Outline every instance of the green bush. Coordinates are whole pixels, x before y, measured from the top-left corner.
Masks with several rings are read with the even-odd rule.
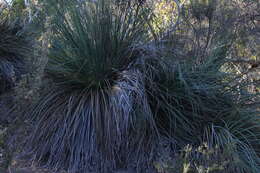
[[[75,1],[58,1],[48,1],[49,12],[55,13],[50,20],[52,31],[50,39],[49,58],[46,71],[48,76],[53,80],[55,86],[48,91],[28,115],[36,118],[37,124],[29,144],[39,160],[46,161],[48,165],[57,168],[65,168],[71,171],[77,171],[83,169],[99,168],[103,165],[105,170],[110,167],[115,168],[120,165],[125,166],[131,159],[138,162],[141,158],[148,160],[150,155],[143,152],[148,149],[155,132],[148,130],[153,128],[153,122],[150,108],[147,102],[141,71],[134,65],[136,60],[141,57],[145,50],[140,46],[150,42],[149,32],[145,26],[149,15],[147,9],[141,7],[141,3],[108,0],[101,0],[96,2],[88,2],[82,3]]]
[[[50,1],[46,4],[50,18],[50,24],[52,28],[48,53],[49,60],[46,70],[47,76],[53,80],[54,86],[41,96],[40,101],[26,114],[35,124],[34,130],[28,141],[29,150],[33,152],[35,158],[53,168],[58,169],[65,169],[71,172],[82,172],[88,170],[94,170],[100,172],[108,172],[115,169],[130,167],[132,163],[138,172],[142,172],[150,165],[161,139],[166,138],[172,146],[179,150],[189,144],[196,147],[204,143],[208,144],[210,149],[228,150],[236,156],[240,162],[236,170],[256,173],[259,172],[259,112],[255,101],[259,95],[254,95],[247,92],[246,87],[249,83],[242,83],[237,80],[240,76],[235,76],[229,68],[230,61],[227,57],[231,48],[233,34],[228,32],[214,40],[214,45],[206,46],[207,53],[193,54],[194,60],[181,60],[173,55],[169,46],[174,40],[160,40],[152,37],[148,28],[152,14],[146,3],[140,3],[133,1],[100,0],[96,1]]]
[[[27,57],[31,53],[32,46],[29,34],[19,20],[19,19],[13,21],[7,16],[0,19],[0,32],[1,36],[0,41],[0,83],[1,81],[0,89],[0,93],[2,93],[13,87],[14,87],[15,83],[20,79],[21,75],[26,73],[27,69],[25,61]]]
[[[176,140],[177,145],[181,148],[188,144],[196,146],[206,142],[212,147],[217,146],[221,148],[226,148],[231,144],[235,146],[231,152],[236,153],[243,164],[242,169],[246,169],[249,172],[259,172],[259,121],[259,112],[254,101],[259,95],[255,95],[247,92],[245,88],[240,90],[237,88],[243,84],[235,84],[234,80],[230,75],[221,71],[218,61],[209,61],[197,66],[191,65],[187,62],[178,64],[172,68],[176,68],[170,75],[170,72],[167,80],[165,72],[160,78],[156,78],[152,83],[148,82],[148,99],[153,109],[153,113],[158,128],[161,133],[167,136]]]

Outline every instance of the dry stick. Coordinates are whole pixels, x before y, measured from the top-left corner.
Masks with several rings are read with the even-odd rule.
[[[32,13],[31,6],[29,0],[24,0],[25,6],[27,7],[29,14],[29,22],[33,21],[32,20]]]

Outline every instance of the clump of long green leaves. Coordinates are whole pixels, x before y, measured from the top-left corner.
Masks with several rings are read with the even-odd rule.
[[[154,71],[154,69],[147,70],[153,76],[148,78],[146,83],[148,91],[148,98],[154,114],[157,127],[160,133],[176,140],[180,148],[188,144],[197,146],[205,142],[213,147],[217,146],[221,148],[225,148],[230,145],[234,146],[232,152],[238,154],[239,158],[242,162],[239,168],[241,172],[259,172],[259,147],[260,141],[259,137],[260,133],[259,129],[260,125],[259,110],[256,109],[259,104],[259,94],[248,93],[246,89],[247,83],[240,83],[236,80],[241,77],[228,72],[227,68],[229,61],[225,58],[228,50],[229,45],[225,44],[212,50],[210,57],[196,66],[196,60],[191,62],[185,61],[183,62],[173,63],[171,70],[165,71]],[[147,64],[145,68],[151,68]]]
[[[132,161],[139,163],[150,159],[149,154],[153,149],[151,145],[155,133],[151,110],[148,104],[141,71],[133,65],[140,54],[137,48],[141,44],[148,43],[151,39],[146,26],[149,12],[147,8],[142,8],[140,3],[129,1],[97,0],[99,1],[86,1],[82,2],[72,1],[48,1],[49,8],[55,17],[50,19],[52,30],[49,54],[49,62],[47,66],[47,73],[53,80],[55,85],[38,103],[28,115],[36,117],[36,127],[29,144],[39,160],[46,161],[47,165],[59,169],[65,168],[72,172],[84,170],[95,169],[101,172],[106,172],[110,169],[123,167]]]
[[[54,5],[62,10],[57,9],[57,13],[52,22],[53,24],[53,36],[51,39],[50,61],[48,71],[57,78],[70,83],[81,84],[83,88],[98,88],[110,84],[114,79],[118,78],[118,73],[126,69],[129,65],[137,56],[134,51],[138,44],[149,41],[149,37],[147,28],[145,28],[148,18],[148,12],[143,9],[139,3],[119,1],[117,2],[100,0],[96,2],[88,1],[84,3],[64,2],[64,4]]]
[[[188,144],[199,145],[205,142],[214,147],[224,148],[231,145],[234,153],[238,154],[242,161],[241,170],[249,172],[259,172],[259,160],[258,156],[259,138],[259,119],[254,104],[255,95],[250,95],[243,90],[243,84],[239,83],[227,73],[222,70],[228,62],[225,58],[228,53],[229,45],[219,46],[210,52],[210,57],[203,62],[195,60],[191,62],[173,60],[168,47],[162,44],[154,45],[150,44],[153,40],[148,31],[150,11],[133,1],[97,0],[99,1],[48,1],[51,12],[55,14],[50,23],[53,29],[50,40],[49,61],[47,68],[47,72],[54,82],[54,86],[40,100],[29,113],[36,121],[35,129],[30,139],[29,144],[37,159],[56,169],[64,168],[72,172],[77,172],[95,169],[99,172],[107,172],[112,169],[127,167],[134,161],[138,168],[148,165],[154,150],[162,136],[168,138],[172,145],[175,141],[180,148]]]
[[[0,93],[2,93],[6,91],[14,86],[16,81],[26,72],[26,64],[25,66],[26,56],[28,56],[29,55],[31,47],[31,42],[29,38],[30,37],[24,28],[24,27],[18,19],[14,21],[7,16],[5,17],[0,17],[0,36],[1,34],[0,41]]]

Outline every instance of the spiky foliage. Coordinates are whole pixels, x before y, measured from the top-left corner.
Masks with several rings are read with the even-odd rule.
[[[197,36],[194,38],[186,39],[185,36],[178,37],[172,36],[175,41],[168,41],[168,43],[173,43],[174,47],[180,45],[186,45],[188,49],[184,46],[174,50],[173,54],[166,55],[167,60],[172,58],[175,62],[169,62],[169,68],[163,68],[153,64],[151,68],[146,62],[144,67],[148,73],[146,76],[146,85],[149,101],[155,117],[155,121],[160,132],[170,138],[176,139],[179,146],[182,147],[187,144],[199,145],[204,142],[208,143],[212,146],[216,145],[225,148],[230,144],[235,146],[231,149],[235,153],[239,153],[239,159],[243,161],[241,165],[241,172],[259,172],[259,108],[259,94],[253,94],[248,92],[247,87],[251,84],[241,80],[242,76],[238,76],[232,72],[230,64],[232,47],[236,38],[236,26],[229,19],[224,17],[220,23],[224,21],[228,26],[222,27],[223,24],[211,25],[219,22],[214,13],[215,9],[209,8],[210,12],[200,11],[198,15],[206,16],[209,21],[209,34],[212,30],[214,34],[211,40],[206,42],[207,53],[197,53],[204,50],[200,46],[200,41],[205,40],[202,36],[204,32],[194,32]],[[189,40],[193,42],[192,44],[187,43],[183,44],[175,44],[178,39]],[[190,29],[186,31],[182,27],[178,33],[187,32],[186,36],[190,36]],[[223,14],[237,16],[234,10]],[[177,52],[184,52],[184,54],[179,54],[177,58],[173,58]],[[184,59],[187,52],[189,60],[179,60],[183,57]],[[192,28],[198,26],[203,26],[205,25],[194,24]],[[259,85],[259,81],[255,81],[255,85]],[[198,20],[205,18],[198,16]],[[187,22],[194,22],[192,19]],[[215,6],[219,10],[221,7]],[[176,59],[180,61],[176,63]],[[195,48],[189,47],[194,46]]]
[[[15,85],[15,83],[21,76],[23,74],[26,72],[25,62],[26,56],[28,56],[30,52],[31,46],[31,41],[29,40],[29,36],[27,32],[24,30],[24,26],[20,24],[22,23],[18,20],[13,21],[7,17],[1,17],[0,22],[0,35],[1,33],[0,42],[0,93],[1,93],[11,88]]]
[[[221,149],[232,146],[232,151],[237,154],[244,165],[241,164],[241,172],[259,172],[259,160],[258,156],[259,138],[259,123],[258,112],[253,109],[253,96],[244,91],[241,83],[237,83],[236,78],[222,70],[229,64],[226,59],[230,45],[225,43],[210,51],[208,59],[202,60],[200,56],[192,62],[184,61],[173,61],[168,47],[162,44],[151,45],[148,31],[150,11],[131,1],[98,0],[94,2],[62,1],[51,3],[51,11],[56,13],[55,17],[50,19],[53,28],[50,46],[49,61],[47,68],[48,75],[53,78],[54,85],[28,114],[36,119],[36,127],[30,139],[29,144],[37,159],[44,162],[49,166],[59,169],[64,168],[72,172],[79,172],[94,169],[98,172],[107,172],[112,169],[129,166],[133,160],[137,166],[148,164],[153,150],[161,137],[166,137],[171,144],[176,141],[180,148],[188,144],[197,145],[207,142],[212,148],[217,147]]]
[[[241,161],[243,161],[243,166],[241,163],[241,172],[259,172],[259,146],[260,142],[259,137],[260,133],[259,129],[260,125],[259,110],[256,109],[259,104],[259,94],[248,93],[244,87],[249,83],[239,83],[235,80],[242,77],[234,76],[226,71],[229,69],[222,70],[228,67],[228,60],[225,58],[229,45],[224,46],[220,46],[211,52],[211,56],[205,61],[196,66],[196,60],[188,63],[187,61],[176,63],[172,66],[172,70],[158,72],[154,72],[153,79],[148,78],[147,82],[149,102],[152,108],[159,131],[170,138],[176,139],[179,146],[182,147],[187,144],[198,145],[205,142],[212,146],[217,146],[224,148],[230,145],[234,146],[232,149],[233,152],[238,154]]]
[[[72,172],[82,170],[95,169],[102,172],[107,172],[109,168],[123,167],[132,161],[137,162],[143,162],[142,158],[147,160],[152,150],[151,144],[155,135],[154,125],[150,108],[147,100],[141,72],[132,65],[138,57],[137,45],[150,41],[149,34],[146,28],[148,13],[147,9],[141,7],[139,3],[128,1],[99,0],[95,2],[59,1],[47,2],[52,6],[51,10],[57,12],[51,21],[53,27],[49,53],[49,62],[47,66],[47,72],[53,79],[55,87],[45,96],[40,101],[29,114],[36,118],[37,122],[36,127],[29,144],[39,160],[46,161],[47,165],[58,169],[65,168]]]

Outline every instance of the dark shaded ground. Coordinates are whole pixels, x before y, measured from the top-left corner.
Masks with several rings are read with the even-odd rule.
[[[29,129],[29,125],[19,119],[19,115],[16,111],[16,108],[13,107],[13,102],[11,97],[5,96],[0,97],[0,173],[52,173],[46,169],[43,169],[35,166],[28,158],[24,157],[20,154],[24,145],[25,138]]]

